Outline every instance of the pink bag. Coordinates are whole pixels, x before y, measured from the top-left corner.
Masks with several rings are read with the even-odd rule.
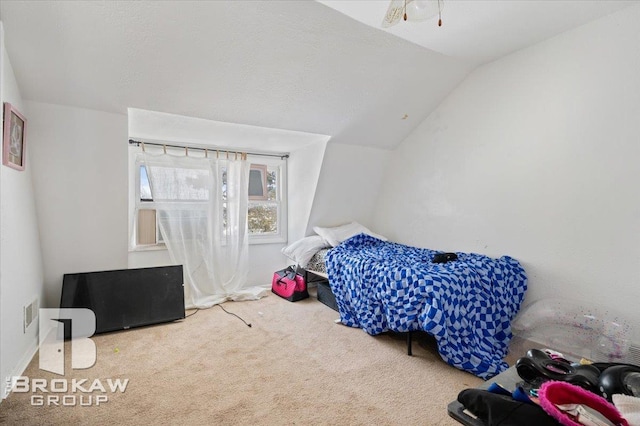
[[[274,272],[272,283],[272,292],[289,301],[293,302],[301,300],[309,297],[305,279],[293,266],[290,266],[285,269]]]

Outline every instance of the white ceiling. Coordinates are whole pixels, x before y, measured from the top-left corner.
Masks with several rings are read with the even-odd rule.
[[[384,31],[440,53],[474,63],[476,65],[491,61],[525,47],[532,45],[566,31],[634,4],[638,1],[555,0],[441,0],[441,12],[443,25],[438,27],[438,16],[422,22],[402,21]],[[391,0],[364,1],[360,0],[317,0],[324,4],[374,28],[381,28],[381,24]],[[437,0],[420,0],[425,1],[437,3]]]
[[[472,1],[446,0],[441,29],[434,22],[401,23],[387,31],[378,28],[388,4],[386,0],[323,2],[370,25],[364,24],[319,2],[308,0],[270,1],[37,1],[0,1],[0,16],[4,27],[6,48],[24,99],[126,114],[128,107],[229,122],[331,135],[336,142],[393,149],[461,82],[476,65],[545,39],[634,2],[589,0],[585,1]]]

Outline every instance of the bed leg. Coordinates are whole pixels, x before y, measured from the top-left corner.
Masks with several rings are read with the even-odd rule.
[[[407,334],[407,351],[409,356],[412,356],[412,331],[409,331]]]

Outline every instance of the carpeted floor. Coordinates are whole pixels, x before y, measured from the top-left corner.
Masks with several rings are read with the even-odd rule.
[[[86,389],[97,379],[106,387],[108,379],[129,379],[125,392],[61,393],[45,393],[40,389],[33,393],[13,393],[0,404],[0,423],[15,425],[85,424],[119,425],[164,424],[205,425],[309,425],[320,424],[343,425],[457,425],[446,413],[446,406],[462,389],[479,385],[483,381],[472,375],[455,369],[440,360],[432,338],[420,334],[414,342],[414,357],[407,356],[405,337],[398,335],[369,336],[363,331],[333,323],[339,314],[312,298],[292,303],[271,295],[258,301],[225,303],[224,307],[253,325],[249,328],[240,320],[217,307],[200,311],[183,321],[94,336],[97,349],[97,361],[91,369],[72,371],[69,358],[70,348],[66,348],[66,376],[57,376],[38,369],[37,354],[24,374],[31,379],[88,379],[82,386]],[[60,397],[60,405],[46,404],[49,396]],[[96,406],[98,394],[109,399]]]

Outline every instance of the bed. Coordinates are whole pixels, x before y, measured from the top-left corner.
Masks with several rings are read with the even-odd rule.
[[[508,366],[503,360],[506,355],[511,337],[511,322],[519,310],[527,288],[527,278],[524,270],[517,260],[507,256],[496,259],[473,253],[457,253],[457,260],[444,263],[433,263],[434,256],[442,252],[384,241],[366,234],[359,234],[342,242],[335,247],[318,251],[306,265],[305,269],[315,274],[327,276],[343,324],[360,328],[373,336],[387,331],[408,332],[409,340],[412,331],[423,330],[435,337],[441,357],[451,365],[486,379],[506,370]]]

